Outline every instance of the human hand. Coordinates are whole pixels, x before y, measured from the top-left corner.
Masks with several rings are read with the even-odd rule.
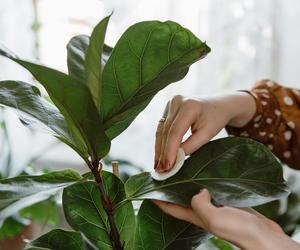
[[[248,93],[235,91],[235,93],[227,94],[204,98],[189,98],[178,95],[168,102],[163,114],[163,120],[159,122],[156,133],[155,150],[155,160],[154,169],[159,172],[163,172],[171,170],[175,162],[178,149],[182,147],[186,155],[189,155],[206,143],[227,125],[238,127],[242,127],[254,116],[256,109],[256,105],[254,99]],[[186,141],[182,142],[183,137],[190,128],[192,135]]]
[[[243,208],[241,209],[224,206],[225,207],[216,207],[211,202],[211,197],[207,189],[203,189],[199,194],[195,195],[192,199],[190,208],[166,202],[155,200],[152,201],[161,208],[166,213],[181,220],[183,220],[196,225],[217,236],[224,239],[245,250],[263,250],[267,249],[278,250],[282,250],[286,249],[293,250],[299,250],[300,246],[286,235],[277,223],[276,223],[254,210],[249,208]]]

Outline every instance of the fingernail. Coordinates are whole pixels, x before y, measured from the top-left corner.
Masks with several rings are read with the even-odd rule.
[[[165,160],[160,160],[160,166],[161,170],[163,170],[164,172],[165,166]]]
[[[162,167],[162,161],[159,160],[158,162],[155,170],[159,173],[162,173],[164,171]]]

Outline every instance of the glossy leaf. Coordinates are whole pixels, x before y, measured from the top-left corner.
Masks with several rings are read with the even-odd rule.
[[[32,85],[24,82],[18,81],[0,81],[0,104],[16,109],[19,113],[20,118],[24,124],[33,128],[45,130],[68,144],[78,152],[85,152],[86,150],[83,145],[81,148],[80,143],[75,141],[75,140],[69,132],[69,129],[62,115],[56,107],[41,97],[39,89]]]
[[[138,199],[158,199],[172,202],[184,205],[190,205],[191,198],[203,188],[207,188],[210,192],[215,202],[222,205],[227,205],[239,207],[247,207],[259,205],[274,200],[287,196],[289,191],[282,176],[282,169],[281,165],[268,148],[260,143],[250,139],[235,137],[229,137],[211,141],[192,154],[185,162],[181,170],[174,176],[162,182],[154,181],[148,172],[133,176],[126,182],[126,186],[127,200]]]
[[[79,35],[74,37],[69,41],[69,42],[67,46],[68,56],[67,60],[68,64],[68,69],[69,75],[84,83],[86,82],[85,70],[85,66],[86,54],[90,41],[90,37],[85,35]],[[102,55],[101,59],[102,63],[101,64],[103,68],[112,52],[113,48],[105,44],[104,43]]]
[[[85,35],[77,35],[79,36],[74,36],[69,42],[67,46],[67,50],[68,54],[67,57],[68,71],[70,76],[82,82],[83,83],[85,83],[86,78],[85,73],[85,56],[87,49],[89,45],[89,37]]]
[[[211,50],[206,44],[202,42],[188,30],[173,22],[146,21],[134,25],[124,32],[114,48],[110,57],[103,71],[102,88],[101,111],[107,135],[112,139],[127,128],[134,119],[146,106],[157,92],[173,82],[180,80],[186,75],[191,64],[207,55]]]
[[[137,226],[135,234],[134,250],[159,250],[163,249],[170,250],[177,250],[185,249],[183,250],[195,249],[199,245],[207,240],[210,236],[210,234],[203,230],[202,230],[191,224],[174,218],[164,213],[155,205],[149,200],[145,200],[142,204],[137,217]]]
[[[68,186],[73,184],[78,181],[82,178],[78,173],[70,169],[64,169],[66,170],[56,171],[50,172],[42,175],[32,176],[27,176],[27,175],[6,179],[0,181],[0,226],[6,218],[16,213],[23,208],[27,207],[31,205],[39,202],[45,200],[62,189]]]
[[[51,231],[32,241],[24,248],[27,250],[65,250],[69,249],[76,250],[85,250],[85,244],[83,239],[79,232],[66,231],[64,230],[59,229],[55,229]]]
[[[63,196],[63,205],[66,218],[68,222],[76,231],[80,231],[89,241],[93,245],[99,249],[103,250],[106,249],[113,249],[109,235],[110,229],[108,220],[100,199],[100,193],[97,186],[95,185],[94,181],[89,180],[87,181],[78,183],[64,189]],[[131,249],[132,239],[133,235],[132,231],[135,227],[135,218],[133,208],[131,203],[128,203],[114,212],[114,219],[121,238],[121,242],[123,242],[126,249]],[[125,196],[124,184],[114,175],[108,172],[102,171],[105,185],[105,189],[109,196],[113,205],[113,206],[123,200]]]
[[[68,56],[67,55],[68,69],[69,75],[84,83],[86,82],[85,64],[86,58],[87,49],[88,49],[90,42],[90,37],[86,35],[77,35],[79,36],[74,36],[69,42],[67,46]],[[110,56],[113,49],[113,48],[105,44],[104,43],[101,59],[101,64],[102,68],[104,67],[107,61]]]
[[[103,50],[106,31],[110,16],[108,16],[101,20],[98,24],[94,29],[91,35],[89,45],[87,49],[86,56],[85,66],[86,74],[86,83],[89,88],[93,98],[95,104],[99,111],[101,101],[102,85],[102,71],[103,67],[102,62],[102,58],[101,60]]]
[[[74,136],[88,147],[89,155],[94,159],[100,159],[108,153],[110,146],[110,142],[105,134],[100,117],[98,113],[97,109],[92,100],[91,94],[86,86],[75,79],[61,72],[47,67],[22,60],[17,57],[5,47],[0,45],[0,55],[5,56],[19,64],[31,72],[34,77],[44,86],[52,100],[64,116]]]

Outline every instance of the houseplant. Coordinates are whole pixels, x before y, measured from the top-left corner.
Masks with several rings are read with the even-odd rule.
[[[34,232],[39,226],[42,230],[47,226],[56,226],[58,221],[58,209],[55,197],[49,197],[48,199],[35,203],[23,208],[4,220],[0,229],[0,249],[23,249],[24,243],[22,236],[28,237],[32,239],[34,236]],[[12,177],[37,174],[46,173],[47,169],[37,169],[35,165],[32,161],[41,155],[36,156],[31,153],[25,162],[21,154],[17,153],[11,137],[18,128],[11,126],[7,121],[7,113],[4,108],[0,108],[0,140],[1,144],[0,153],[0,181]],[[21,159],[23,159],[22,163],[16,164]]]
[[[188,30],[173,22],[147,21],[135,24],[127,29],[113,48],[103,44],[110,15],[95,27],[90,37],[82,35],[73,37],[67,46],[68,54],[68,75],[47,67],[20,59],[4,46],[0,46],[0,54],[14,61],[30,71],[35,78],[44,86],[53,103],[42,98],[38,89],[30,84],[19,81],[1,81],[0,86],[0,103],[15,109],[20,113],[20,119],[28,126],[45,129],[75,150],[82,158],[90,171],[82,176],[71,169],[51,172],[37,176],[25,176],[3,180],[0,187],[0,221],[9,216],[15,211],[35,201],[45,199],[63,188],[63,206],[66,219],[74,231],[56,229],[27,244],[27,249],[175,249],[192,249],[210,237],[208,233],[190,224],[170,217],[163,213],[148,199],[159,199],[188,206],[193,195],[203,187],[209,188],[215,203],[240,207],[259,205],[286,196],[289,192],[282,177],[282,167],[269,150],[261,144],[252,140],[235,137],[220,139],[210,142],[191,155],[180,172],[166,181],[160,182],[154,181],[148,172],[132,176],[124,183],[112,173],[102,170],[101,159],[108,154],[112,140],[125,130],[150,101],[157,92],[171,83],[182,79],[187,73],[191,64],[203,58],[210,52],[210,48]],[[144,200],[137,215],[133,211],[132,200]]]

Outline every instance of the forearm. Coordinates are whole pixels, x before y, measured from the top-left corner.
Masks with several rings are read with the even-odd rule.
[[[235,225],[230,227],[226,226],[223,228],[217,228],[214,232],[216,235],[232,243],[243,250],[255,250],[259,249],[264,250],[283,250],[287,249],[292,250],[300,250],[300,245],[288,236],[282,232],[278,232],[269,227],[261,221],[257,220],[258,221],[253,220],[244,224],[242,228],[238,229],[239,227]]]
[[[245,92],[241,92],[237,91],[236,92],[224,95],[224,105],[226,109],[229,112],[230,118],[227,125],[235,127],[242,127],[246,125],[253,117],[256,111],[256,104],[254,98],[249,94]]]
[[[269,230],[266,230],[266,232],[260,232],[260,235],[257,235],[256,240],[257,241],[246,241],[241,248],[241,249],[246,250],[255,250],[259,249],[266,250],[283,250],[287,249],[292,250],[298,250],[300,249],[300,245],[295,241],[286,235],[281,233],[274,232]]]

